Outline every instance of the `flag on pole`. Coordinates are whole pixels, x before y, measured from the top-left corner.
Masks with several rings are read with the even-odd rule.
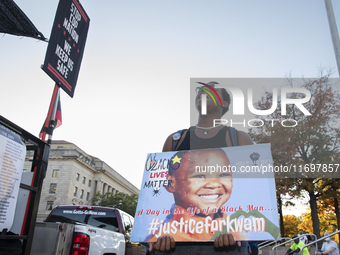
[[[60,126],[62,123],[61,105],[60,98],[60,90],[58,86],[57,94],[55,98],[55,102],[53,103],[53,107],[52,112],[50,115],[48,114],[47,118],[40,132],[39,137],[40,139],[45,138],[46,134],[51,135],[52,135],[54,129]],[[52,99],[53,101],[53,96]]]
[[[61,105],[60,96],[60,92],[58,89],[58,96],[56,106],[55,121],[54,125],[54,129],[55,129],[62,125],[62,120]]]

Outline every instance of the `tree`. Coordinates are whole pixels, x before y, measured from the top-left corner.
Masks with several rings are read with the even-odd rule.
[[[338,191],[340,187],[340,180],[338,179],[328,179],[322,183],[323,191],[323,192],[319,200],[319,206],[321,210],[322,211],[326,213],[332,214],[334,210],[335,213],[337,230],[338,229],[339,230],[340,223],[339,202],[339,193]],[[340,232],[338,235],[338,240],[340,240]]]
[[[298,229],[302,229],[306,232],[310,233],[314,233],[313,230],[313,226],[310,212],[311,211],[303,213],[300,217],[300,224],[298,225]]]
[[[337,227],[336,222],[336,216],[328,211],[319,210],[320,222],[320,231],[323,235],[325,231],[329,231],[330,233],[334,232]],[[298,226],[299,229],[303,229],[305,231],[309,233],[313,233],[313,226],[310,212],[306,212],[301,215],[300,219],[300,223]],[[338,241],[338,236],[334,236],[335,240]]]
[[[259,117],[263,119],[275,119],[284,120],[286,126],[290,125],[292,127],[285,127],[279,124],[270,122],[264,122],[262,128],[251,127],[250,134],[255,142],[267,141],[271,143],[272,152],[274,163],[285,166],[290,165],[301,168],[301,173],[297,172],[297,177],[292,184],[297,191],[305,190],[309,196],[313,229],[318,238],[320,237],[320,224],[318,216],[317,200],[321,196],[322,192],[321,178],[325,177],[323,171],[311,171],[311,167],[330,163],[339,154],[339,143],[340,135],[338,117],[340,114],[340,98],[339,93],[333,90],[331,82],[329,80],[330,73],[317,79],[308,81],[300,86],[311,92],[311,100],[303,105],[312,114],[307,116],[294,104],[288,104],[286,107],[286,115],[282,115],[281,109],[279,107],[271,116]],[[256,108],[262,110],[269,109],[273,102],[273,95],[267,91],[264,97],[256,104]],[[286,98],[295,99],[303,98],[305,95],[301,93],[290,93]],[[289,79],[289,85],[293,87],[292,79]],[[292,174],[283,177],[294,177]],[[277,105],[281,105],[280,99]]]
[[[138,196],[134,194],[129,195],[125,193],[120,192],[114,194],[109,192],[103,195],[98,192],[93,199],[93,205],[103,206],[108,207],[116,208],[126,212],[131,215],[134,216],[135,214],[138,200]]]
[[[299,218],[297,216],[293,215],[286,215],[283,217],[284,225],[284,232],[285,232],[287,237],[291,237],[299,232],[299,230],[298,226],[301,222]]]
[[[280,231],[281,238],[287,236],[287,233],[285,231],[283,211],[283,207],[293,206],[296,205],[292,202],[288,200],[284,202],[283,201],[283,196],[288,195],[292,197],[297,197],[300,193],[295,188],[293,179],[283,178],[276,178],[275,180],[276,188],[277,200],[279,217]]]

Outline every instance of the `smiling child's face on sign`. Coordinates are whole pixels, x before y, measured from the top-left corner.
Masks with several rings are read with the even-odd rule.
[[[218,165],[225,170],[230,164],[226,154],[222,150],[210,149],[208,150],[192,151],[185,154],[181,160],[182,160],[180,167],[173,173],[175,203],[186,209],[191,206],[195,206],[201,210],[206,209],[210,206],[210,211],[214,208],[219,209],[230,197],[232,189],[232,175],[227,171],[216,171]],[[215,172],[211,171],[215,166]]]

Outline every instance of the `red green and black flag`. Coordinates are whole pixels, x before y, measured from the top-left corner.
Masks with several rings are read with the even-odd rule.
[[[62,124],[62,118],[61,109],[60,94],[59,88],[56,84],[57,89],[55,89],[56,93],[53,94],[51,102],[50,108],[53,107],[51,112],[50,110],[42,128],[40,132],[39,137],[40,139],[45,140],[46,133],[47,134],[51,136],[52,136],[53,132],[54,129],[58,127]],[[52,102],[53,100],[54,102],[53,104]]]

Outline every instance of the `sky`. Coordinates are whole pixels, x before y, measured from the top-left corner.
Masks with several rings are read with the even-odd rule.
[[[53,140],[64,140],[73,143],[90,155],[100,158],[138,188],[141,187],[143,167],[148,153],[160,152],[168,135],[176,131],[190,126],[190,78],[259,78],[310,77],[318,77],[320,68],[333,69],[332,77],[337,78],[338,72],[330,34],[324,0],[284,0],[279,1],[261,0],[218,0],[158,1],[154,0],[98,1],[82,0],[81,4],[90,18],[90,24],[82,62],[73,99],[61,90],[61,101],[63,124],[53,132]],[[40,68],[44,61],[47,43],[30,38],[0,34],[1,55],[0,60],[1,79],[0,114],[37,137],[47,114],[55,82]],[[58,2],[54,0],[14,0],[45,37],[49,38]],[[338,28],[340,23],[340,1],[332,1]]]

